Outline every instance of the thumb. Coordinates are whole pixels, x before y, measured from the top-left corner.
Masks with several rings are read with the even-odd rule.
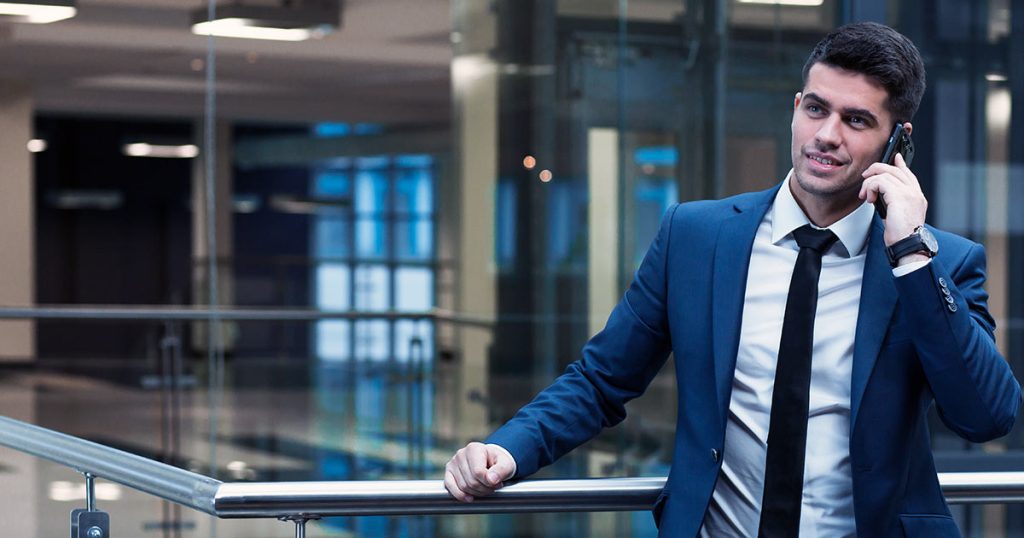
[[[491,486],[500,486],[503,481],[511,477],[514,471],[514,461],[506,454],[500,450],[495,450],[494,458],[494,462],[488,469],[487,480]]]

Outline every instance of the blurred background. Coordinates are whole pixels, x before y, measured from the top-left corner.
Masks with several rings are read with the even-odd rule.
[[[890,24],[913,39],[926,59],[929,87],[914,123],[915,171],[930,202],[929,222],[986,245],[990,301],[999,347],[1018,373],[1024,367],[1024,2],[1015,0],[239,0],[7,0],[0,27],[0,413],[230,481],[437,479],[453,450],[485,435],[561,372],[603,322],[629,281],[669,204],[770,187],[790,169],[790,116],[805,56],[824,33],[846,22],[869,19]],[[309,523],[308,536],[656,536],[650,513],[331,519]],[[671,360],[644,396],[631,404],[629,419],[538,475],[545,477],[663,476],[668,471],[674,428],[675,391]],[[0,450],[0,516],[10,536],[66,536],[69,510],[84,506],[84,479],[68,469],[5,449]],[[291,526],[271,520],[219,521],[101,480],[96,494],[118,537],[278,537],[292,534]],[[959,439],[933,418],[932,436],[940,471],[1024,469],[1024,425],[998,441],[979,446]],[[953,508],[967,536],[1024,536],[1024,510],[1011,504]]]

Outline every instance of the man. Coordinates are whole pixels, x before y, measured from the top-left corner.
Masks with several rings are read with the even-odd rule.
[[[837,28],[817,45],[804,66],[802,92],[795,94],[792,124],[792,170],[782,184],[764,192],[671,207],[633,282],[605,326],[584,348],[582,358],[484,443],[469,443],[446,466],[445,485],[462,502],[491,493],[509,478],[527,476],[625,417],[624,403],[641,394],[672,351],[675,355],[678,390],[678,417],[672,468],[654,511],[662,536],[960,536],[937,482],[926,421],[928,408],[934,402],[944,423],[963,438],[980,443],[1008,433],[1021,403],[1020,387],[993,343],[994,323],[986,308],[983,247],[966,239],[925,226],[927,200],[901,155],[891,164],[877,162],[896,124],[908,131],[924,90],[924,65],[909,39],[880,24],[860,23]],[[885,219],[875,212],[876,200],[888,206]]]

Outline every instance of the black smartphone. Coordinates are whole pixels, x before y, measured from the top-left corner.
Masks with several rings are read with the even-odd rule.
[[[894,128],[885,147],[879,162],[883,162],[891,165],[895,163],[895,157],[897,153],[902,154],[906,164],[910,166],[914,156],[914,147],[913,142],[910,136],[906,131],[902,123],[897,123]],[[887,209],[883,200],[880,196],[875,202],[875,208],[881,218],[886,219]]]

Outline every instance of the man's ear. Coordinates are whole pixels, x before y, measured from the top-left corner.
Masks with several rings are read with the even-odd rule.
[[[905,122],[903,125],[906,133],[909,135],[912,133],[913,125],[909,122]]]
[[[799,106],[800,102],[802,98],[802,92],[798,92],[795,94],[793,107],[795,111]]]

